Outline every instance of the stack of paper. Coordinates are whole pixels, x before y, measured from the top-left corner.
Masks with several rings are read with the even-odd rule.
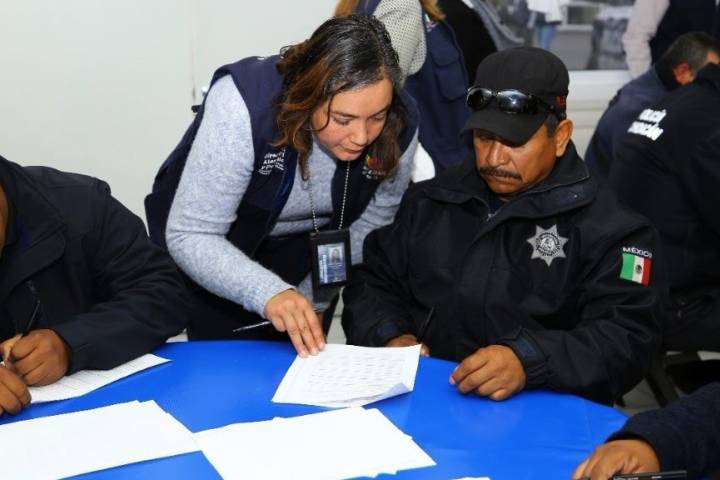
[[[142,402],[135,401],[95,409],[28,420],[0,426],[0,436],[2,440],[2,478],[45,479],[57,479],[137,462],[181,454],[198,450],[190,432],[174,418],[159,407],[154,401]]]
[[[399,348],[372,348],[333,344],[328,344],[319,355],[305,358],[296,357],[279,386],[272,400],[277,403],[290,403],[331,407],[341,407],[360,406],[389,397],[413,391],[421,345]]]
[[[369,476],[373,477],[381,473],[395,474],[400,470],[431,466],[436,464],[412,439],[397,428],[377,409],[350,408],[285,419],[279,418],[264,422],[242,423],[196,433],[195,438],[205,456],[224,479],[279,479],[307,480],[338,479]]]
[[[72,398],[80,396],[125,377],[154,366],[168,362],[169,360],[151,354],[147,354],[110,370],[86,370],[64,377],[52,384],[40,387],[30,387],[29,390],[34,404],[39,403]]]

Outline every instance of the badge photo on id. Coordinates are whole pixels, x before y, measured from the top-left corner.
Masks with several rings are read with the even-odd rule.
[[[313,288],[318,289],[324,287],[336,287],[345,285],[349,279],[351,268],[351,257],[349,231],[344,229],[337,231],[325,231],[311,234],[310,238],[312,266],[312,276]]]

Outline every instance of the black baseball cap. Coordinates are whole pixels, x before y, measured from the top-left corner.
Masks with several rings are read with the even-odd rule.
[[[477,68],[474,86],[496,91],[513,89],[535,96],[554,108],[558,112],[564,114],[568,92],[569,76],[567,68],[557,56],[546,50],[533,47],[517,47],[499,51],[486,57]],[[487,106],[479,110],[472,110],[463,130],[479,129],[486,131],[517,145],[525,144],[540,127],[550,113],[544,109],[540,109],[534,114],[525,113],[519,114],[507,113],[500,110],[495,101],[491,101]]]

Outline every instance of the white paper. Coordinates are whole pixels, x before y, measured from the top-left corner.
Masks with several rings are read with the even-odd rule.
[[[170,361],[152,354],[146,354],[132,361],[109,370],[83,370],[62,378],[56,382],[46,386],[29,388],[33,404],[77,397],[138,372]]]
[[[0,426],[0,438],[4,439],[2,447],[2,478],[21,478],[31,480],[57,479],[137,462],[187,453],[198,450],[191,433],[173,417],[161,409],[154,401],[142,402],[135,401],[95,409],[28,420]]]
[[[373,348],[334,344],[328,344],[319,355],[305,358],[296,357],[280,384],[272,400],[276,403],[292,403],[336,408],[343,407],[362,406],[386,398],[413,391],[421,345],[398,348]]]
[[[291,418],[277,418],[269,421],[235,424],[194,434],[195,438],[205,456],[224,479],[272,479],[315,480],[363,477],[373,477],[381,473],[395,474],[400,470],[432,466],[436,464],[412,439],[397,428],[377,409],[350,408]]]

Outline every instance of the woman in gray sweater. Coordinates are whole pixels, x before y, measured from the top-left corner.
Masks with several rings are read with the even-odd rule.
[[[349,266],[362,261],[362,243],[369,232],[392,221],[409,181],[410,165],[417,142],[417,115],[411,99],[401,92],[401,75],[397,57],[382,23],[368,17],[352,16],[325,21],[306,42],[287,47],[278,56],[247,58],[221,68],[214,75],[211,87],[199,115],[163,168],[183,168],[167,219],[165,238],[169,252],[194,285],[197,311],[188,330],[190,338],[289,338],[300,356],[317,353],[325,344],[320,314],[350,273]],[[147,203],[150,228],[153,197],[164,188],[162,169]],[[185,145],[188,152],[186,160],[172,158]]]

